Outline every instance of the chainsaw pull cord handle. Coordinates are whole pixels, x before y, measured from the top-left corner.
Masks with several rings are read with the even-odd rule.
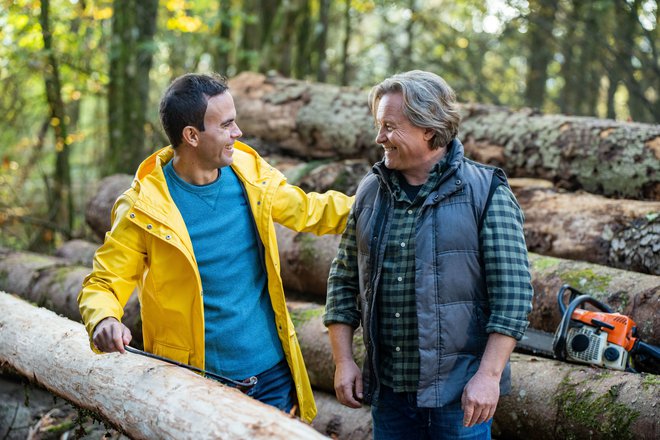
[[[566,360],[566,337],[573,313],[577,307],[587,302],[588,303],[605,312],[611,313],[611,309],[606,305],[592,297],[588,295],[582,294],[571,300],[568,306],[564,308],[563,300],[564,292],[569,289],[571,290],[571,297],[573,296],[573,292],[581,293],[568,285],[564,285],[558,292],[558,300],[563,313],[562,319],[558,330],[557,337],[554,342],[553,346],[553,350],[557,358],[563,361]]]
[[[214,373],[183,363],[164,357],[143,351],[130,346],[126,345],[125,350],[132,353],[155,359],[193,371],[215,379],[226,385],[231,385],[241,389],[248,389],[256,385],[258,380],[256,376],[252,376],[248,379],[241,381],[236,380]]]

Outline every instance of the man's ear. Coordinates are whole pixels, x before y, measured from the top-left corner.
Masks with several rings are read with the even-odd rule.
[[[198,129],[192,126],[186,126],[183,130],[182,135],[184,142],[196,147],[199,141],[199,133]]]
[[[430,141],[434,138],[436,133],[434,129],[428,128],[426,128],[424,132],[424,138],[426,141]]]

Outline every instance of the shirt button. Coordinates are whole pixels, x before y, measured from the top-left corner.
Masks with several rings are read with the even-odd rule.
[[[147,229],[151,229],[154,227],[150,224],[148,224],[147,227]]]
[[[408,210],[407,213],[409,214],[413,214],[413,211],[412,210]]]
[[[401,242],[400,245],[402,248],[406,246],[405,242]]]
[[[400,283],[403,279],[402,277],[398,277],[397,279]]]
[[[133,213],[131,213],[130,216],[130,218],[135,218],[135,214]]]
[[[170,240],[171,239],[171,235],[166,235],[165,238],[166,240]]]
[[[396,312],[395,315],[396,318],[399,318],[400,317],[400,313],[398,312]]]
[[[398,352],[400,352],[401,348],[400,350],[400,346],[399,348],[398,346],[394,349]]]

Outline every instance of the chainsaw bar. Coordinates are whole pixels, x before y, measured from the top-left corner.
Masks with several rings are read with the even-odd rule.
[[[528,328],[520,341],[518,341],[515,350],[519,352],[527,353],[536,355],[540,355],[551,358],[555,358],[553,351],[553,344],[554,334],[547,332],[530,328]]]

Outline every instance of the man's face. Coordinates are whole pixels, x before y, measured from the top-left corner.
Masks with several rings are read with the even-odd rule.
[[[429,148],[429,143],[434,133],[430,130],[414,126],[403,113],[403,98],[401,93],[389,93],[382,96],[379,102],[376,117],[379,131],[375,141],[384,147],[385,166],[390,169],[398,170],[412,183],[410,176],[424,175],[424,180],[429,169],[428,164],[431,160],[435,161],[435,151]]]
[[[233,146],[236,139],[243,135],[236,123],[236,112],[233,99],[229,92],[225,92],[209,98],[204,120],[204,126],[205,130],[199,132],[198,154],[204,168],[215,169],[230,165],[233,161]]]

